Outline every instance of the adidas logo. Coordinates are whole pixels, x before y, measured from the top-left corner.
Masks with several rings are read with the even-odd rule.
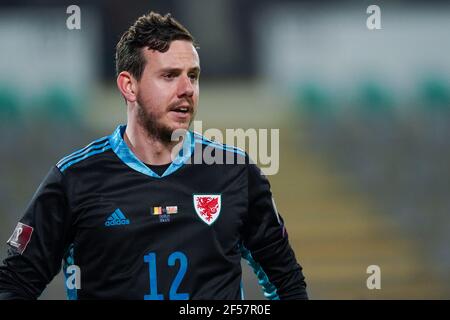
[[[116,209],[107,219],[105,223],[105,226],[108,227],[118,225],[126,225],[130,224],[130,223],[129,219],[126,218],[120,209]]]

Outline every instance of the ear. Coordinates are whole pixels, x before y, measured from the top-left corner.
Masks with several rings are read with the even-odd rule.
[[[136,82],[132,75],[129,72],[125,71],[121,71],[117,77],[117,84],[118,88],[125,99],[126,101],[135,102],[137,98]]]

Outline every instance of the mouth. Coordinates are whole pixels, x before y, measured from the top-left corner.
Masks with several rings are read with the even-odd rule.
[[[184,104],[180,105],[170,108],[169,112],[173,112],[180,116],[187,116],[187,115],[192,113],[193,109],[191,105],[187,104]]]
[[[190,112],[190,108],[188,107],[179,107],[175,108],[169,111],[180,113],[183,114],[185,114]]]

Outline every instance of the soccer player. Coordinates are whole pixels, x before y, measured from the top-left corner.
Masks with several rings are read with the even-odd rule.
[[[194,117],[198,102],[200,66],[195,42],[189,31],[169,15],[163,16],[152,12],[139,18],[121,37],[116,50],[117,85],[126,103],[128,124],[119,126],[114,132],[63,158],[51,169],[37,191],[9,240],[9,254],[0,268],[0,299],[36,299],[62,267],[67,278],[75,277],[67,288],[68,299],[144,299],[149,300],[176,299],[241,299],[241,258],[247,259],[256,273],[268,299],[307,299],[306,286],[301,268],[289,243],[283,220],[274,206],[269,183],[257,166],[249,161],[247,154],[239,149],[214,142],[188,130]],[[217,161],[212,164],[202,160],[207,155],[212,156]],[[173,132],[185,132],[177,139],[173,138]]]

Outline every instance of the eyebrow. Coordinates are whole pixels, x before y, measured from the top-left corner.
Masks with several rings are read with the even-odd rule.
[[[159,71],[162,72],[173,72],[180,73],[184,70],[180,68],[176,68],[168,67],[169,68],[164,68]],[[194,68],[190,68],[188,72],[192,72],[193,71],[197,73],[200,73],[200,67],[192,67]]]

